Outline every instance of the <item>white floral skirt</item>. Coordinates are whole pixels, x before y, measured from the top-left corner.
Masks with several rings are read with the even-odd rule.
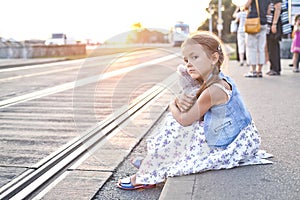
[[[210,148],[205,141],[203,122],[195,122],[191,125],[186,127],[181,126],[173,117],[171,113],[168,113],[166,117],[153,134],[147,140],[147,154],[142,163],[139,170],[136,175],[136,182],[140,184],[154,184],[162,182],[168,177],[186,175],[210,170],[227,169],[242,165],[257,164],[267,164],[272,162],[265,159],[272,156],[271,154],[267,154],[259,151],[260,139],[258,132],[253,122],[242,130],[235,140],[225,148]]]

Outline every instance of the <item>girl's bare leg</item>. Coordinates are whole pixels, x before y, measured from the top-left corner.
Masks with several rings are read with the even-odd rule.
[[[296,72],[299,70],[298,67],[298,60],[299,54],[295,52],[293,54],[293,71]]]

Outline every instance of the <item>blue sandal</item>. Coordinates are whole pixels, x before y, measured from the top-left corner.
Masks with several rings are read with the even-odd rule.
[[[117,187],[124,190],[132,190],[143,189],[147,189],[156,187],[156,184],[146,184],[132,185],[131,180],[131,178],[129,177],[122,179],[118,181]]]

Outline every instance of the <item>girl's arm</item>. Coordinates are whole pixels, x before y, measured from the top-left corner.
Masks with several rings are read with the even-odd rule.
[[[175,101],[170,102],[170,110],[173,116],[176,120],[177,122],[183,126],[188,126],[192,124],[194,122],[201,119],[202,116],[214,105],[215,105],[226,102],[227,101],[227,97],[225,93],[218,88],[214,86],[210,86],[210,87],[203,91],[203,92],[198,98],[196,102],[191,108],[191,109],[186,112],[181,112],[179,108],[176,105]]]
[[[175,103],[181,112],[185,112],[189,110],[194,104],[196,101],[196,97],[192,96],[193,95],[182,94],[180,95],[179,96],[175,98]]]
[[[192,124],[194,122],[198,120],[203,116],[205,112],[204,110],[206,110],[205,107],[212,107],[208,105],[207,102],[211,102],[206,98],[203,97],[206,96],[202,94],[197,100],[195,104],[193,105],[189,111],[185,112],[181,112],[179,108],[176,106],[176,102],[174,101],[171,102],[170,106],[170,110],[173,116],[176,120],[177,122],[183,126],[188,126]],[[201,103],[201,107],[200,105]]]

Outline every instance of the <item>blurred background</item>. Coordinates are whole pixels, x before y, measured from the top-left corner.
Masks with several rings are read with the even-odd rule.
[[[237,6],[244,5],[247,0],[195,0],[175,1],[167,0],[163,1],[159,0],[130,0],[126,1],[116,0],[106,0],[102,1],[92,0],[77,0],[73,1],[49,0],[29,0],[25,1],[19,0],[2,0],[0,16],[1,23],[0,30],[0,58],[22,58],[50,56],[48,54],[30,53],[32,46],[43,45],[77,45],[81,44],[86,45],[87,50],[104,45],[164,43],[168,43],[174,46],[180,46],[181,42],[192,32],[199,30],[207,30],[215,33],[226,43],[233,43],[233,49],[236,42],[236,33],[230,33],[230,24],[233,19],[232,15]],[[288,5],[290,11],[289,16],[291,24],[294,14],[298,12],[299,2],[294,0],[284,1]],[[20,53],[15,53],[16,49],[8,49],[12,47],[19,48]],[[45,50],[40,47],[38,51],[48,51],[49,47]],[[80,54],[86,54],[84,50],[80,50]],[[57,55],[53,51],[50,55]],[[78,51],[73,49],[68,52]],[[63,56],[67,54],[57,54]]]

